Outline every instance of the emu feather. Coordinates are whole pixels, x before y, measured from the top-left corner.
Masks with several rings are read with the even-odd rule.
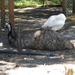
[[[62,14],[57,15],[53,15],[48,18],[48,19],[42,27],[43,28],[49,27],[53,30],[56,31],[60,29],[64,26],[66,18],[64,14],[60,13]]]

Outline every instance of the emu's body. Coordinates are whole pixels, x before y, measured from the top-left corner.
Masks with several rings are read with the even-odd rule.
[[[22,33],[21,38],[21,42],[22,48],[29,49],[43,50],[65,50],[65,49],[69,50],[74,48],[72,43],[70,43],[70,41],[65,38],[58,33],[54,31],[49,28],[39,28],[41,29],[33,30],[26,30],[23,32]],[[18,39],[18,37],[14,36],[15,37],[14,40],[15,40],[13,44],[15,45],[15,43]]]
[[[36,49],[39,50],[63,50],[68,49],[69,50],[74,48],[72,44],[73,43],[69,43],[71,42],[65,38],[58,33],[48,28],[40,28],[42,29],[32,30],[28,30],[24,31],[22,37],[21,38],[22,48]]]

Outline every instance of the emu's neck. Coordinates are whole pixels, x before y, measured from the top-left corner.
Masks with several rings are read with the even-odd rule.
[[[12,33],[12,27],[9,23],[8,25],[9,33],[11,31]]]

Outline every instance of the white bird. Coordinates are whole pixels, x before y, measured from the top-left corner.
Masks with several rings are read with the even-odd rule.
[[[66,20],[66,16],[65,15],[61,13],[62,14],[57,15],[53,15],[49,17],[47,21],[46,21],[42,27],[43,28],[49,27],[53,30],[56,31],[60,29],[64,26]]]

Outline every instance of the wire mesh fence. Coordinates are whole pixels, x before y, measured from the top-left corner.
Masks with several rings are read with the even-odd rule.
[[[8,4],[9,16],[9,24],[10,22],[13,27],[14,27],[14,0],[8,0]]]
[[[63,8],[62,6],[64,14],[67,16],[71,15],[73,11],[73,1],[75,0],[14,0],[16,5],[18,2],[18,5],[22,5],[22,1],[24,6],[25,4],[27,7],[28,3],[30,6],[31,4],[32,3],[32,5],[36,5],[37,4],[33,2],[37,2],[39,5],[44,5],[44,6],[53,5],[63,5]],[[27,2],[30,1],[31,3]],[[20,1],[21,1],[21,2],[20,3]],[[38,3],[38,2],[39,2],[40,3]],[[43,3],[44,3],[45,4],[43,4]]]
[[[9,23],[9,15],[8,4],[8,0],[5,0],[5,23]]]
[[[0,25],[3,26],[6,24],[4,23],[9,23],[10,22],[14,27],[14,5],[16,4],[17,6],[17,3],[20,4],[18,3],[23,4],[21,2],[21,0],[0,0],[0,16],[1,14],[0,19]],[[74,0],[23,0],[22,1],[24,4],[25,1],[33,1],[33,4],[35,4],[34,1],[35,1],[39,2],[39,6],[42,1],[43,4],[43,1],[44,1],[45,4],[48,5],[61,4],[62,2],[62,7],[63,13],[67,16],[71,15],[73,11],[74,7],[73,8],[74,4],[73,2]],[[13,1],[14,1],[14,2],[13,3]],[[23,1],[24,1],[24,2],[23,2]]]
[[[0,16],[1,14],[0,19],[0,26],[4,27],[5,23],[9,23],[10,22],[14,27],[14,0],[0,0]]]
[[[66,10],[66,16],[68,16],[72,14],[73,10],[73,0],[66,0],[66,8],[65,6]]]
[[[0,10],[1,17],[1,25],[3,26],[5,22],[5,1],[3,0],[0,1],[0,5],[1,11]]]
[[[62,0],[62,8],[63,12],[66,16],[70,16],[73,12],[73,0]]]
[[[4,27],[5,23],[8,22],[9,17],[8,16],[8,0],[0,0],[0,16],[1,14],[0,19],[0,26]]]

